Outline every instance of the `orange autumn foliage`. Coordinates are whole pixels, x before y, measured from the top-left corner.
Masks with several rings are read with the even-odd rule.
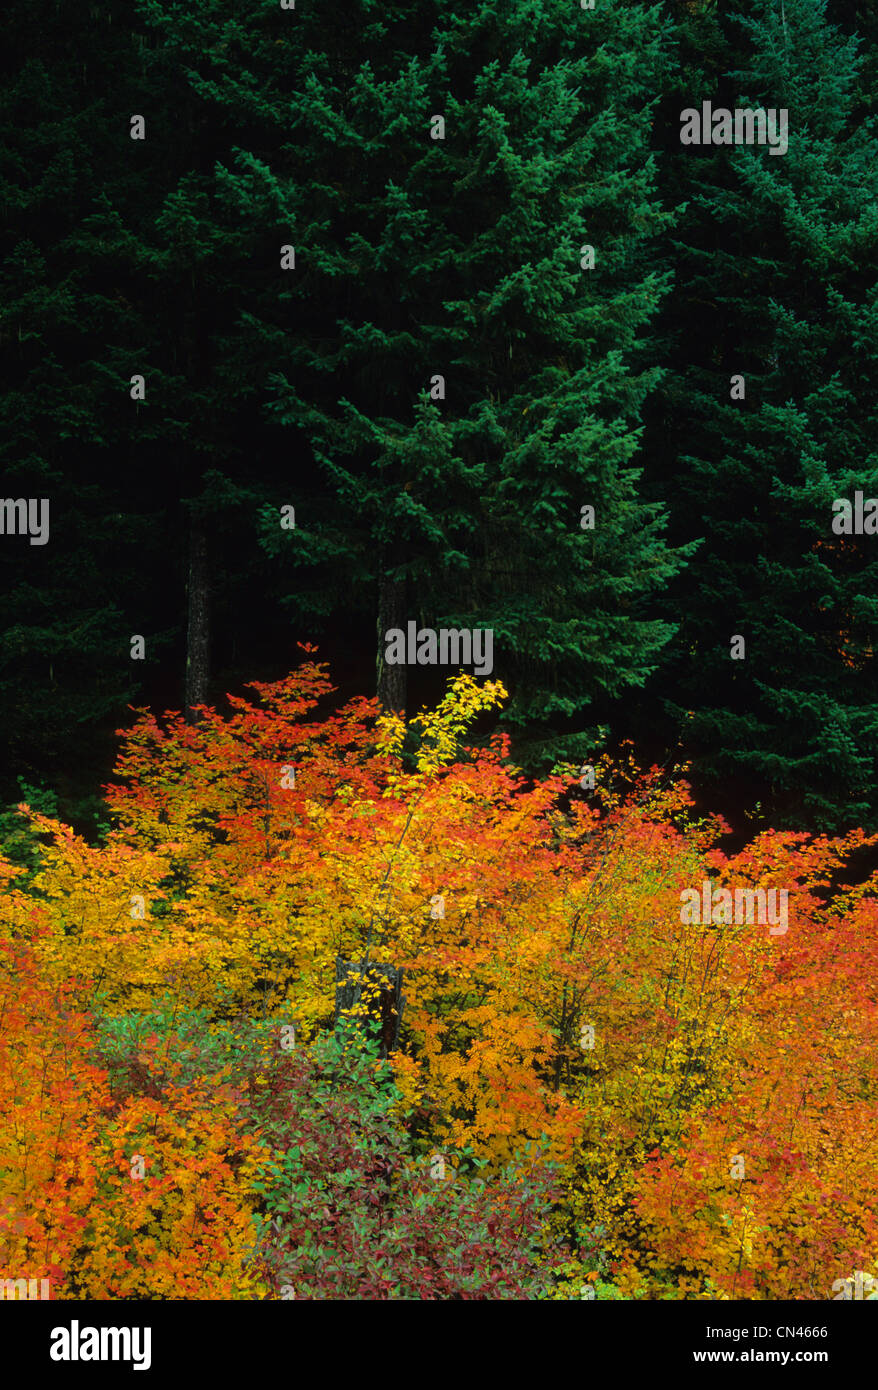
[[[78,1003],[73,983],[49,986],[40,978],[31,947],[3,943],[0,958],[0,1115],[0,1267],[6,1277],[49,1280],[52,1298],[243,1298],[253,1286],[245,1269],[252,1231],[246,1179],[260,1149],[233,1127],[234,1102],[214,1088],[148,1084],[158,1069],[148,1047],[137,1061],[150,1093],[114,1097],[106,1070],[95,1063],[92,1022]]]
[[[230,696],[228,713],[208,708],[197,725],[144,713],[126,735],[109,798],[115,829],[96,847],[44,816],[31,821],[45,841],[40,868],[27,888],[5,878],[4,916],[12,943],[30,942],[39,989],[57,991],[74,976],[82,1005],[121,1020],[170,996],[207,1011],[219,1035],[238,1014],[292,1024],[304,1044],[332,1026],[336,956],[391,963],[406,970],[400,1051],[393,1058],[397,1082],[425,1150],[467,1146],[495,1167],[539,1140],[545,1160],[564,1164],[565,1197],[552,1218],[581,1250],[555,1296],[570,1297],[595,1273],[627,1297],[832,1297],[833,1283],[878,1260],[878,1172],[874,884],[832,895],[828,877],[865,838],[858,831],[842,840],[766,833],[731,859],[717,848],[724,826],[695,816],[685,782],[602,762],[597,796],[583,798],[572,767],[533,782],[515,769],[502,736],[468,747],[471,722],[503,700],[502,687],[459,677],[438,709],[403,727],[363,699],[328,714],[326,671],[310,661],[282,682],[253,685],[253,700]],[[140,1095],[114,1115],[86,1048],[65,1071],[48,1072],[49,1107],[37,1107],[38,1074],[17,1061],[6,1094],[32,1116],[68,1113],[107,1161],[84,1169],[71,1219],[96,1222],[76,1247],[88,1288],[137,1289],[125,1226],[119,1254],[110,1250],[87,1193],[110,1192],[117,1214],[132,1200],[119,1158],[152,1132],[157,1182],[138,1189],[136,1217],[161,1281],[178,1241],[193,1233],[174,1279],[244,1289],[248,1190],[235,1094],[210,1110],[207,1090],[167,1087],[159,1100]],[[705,880],[741,887],[786,887],[790,892],[789,930],[774,937],[758,922],[692,926],[681,923],[680,892]],[[44,1134],[27,1202],[66,1160]],[[54,1216],[48,1226],[63,1268],[75,1251]],[[22,1177],[0,1200],[22,1220]],[[179,1127],[183,1113],[198,1135],[190,1144]]]

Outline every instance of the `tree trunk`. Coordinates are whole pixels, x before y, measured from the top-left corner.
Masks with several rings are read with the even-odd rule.
[[[361,1003],[365,984],[367,992],[366,1019],[377,1025],[380,1057],[385,1058],[398,1048],[401,1019],[406,999],[402,992],[404,968],[367,962],[367,955],[360,961],[345,960],[338,955],[335,966],[336,986],[334,1016],[334,1029],[338,1031],[344,1010],[350,1010]],[[360,1027],[366,1021],[361,1016]]]
[[[407,667],[403,665],[389,665],[385,662],[386,634],[389,629],[396,628],[406,631],[406,583],[404,578],[391,578],[380,572],[379,577],[377,636],[378,642],[377,665],[377,693],[383,712],[395,712],[405,718],[407,691]]]
[[[187,648],[185,702],[187,723],[196,723],[198,717],[194,707],[206,702],[209,676],[209,578],[206,530],[202,519],[193,512],[190,525]]]

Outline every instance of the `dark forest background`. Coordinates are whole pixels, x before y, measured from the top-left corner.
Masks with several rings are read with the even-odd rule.
[[[832,500],[878,493],[878,129],[878,6],[846,0],[626,3],[561,0],[299,0],[294,11],[268,0],[109,0],[99,4],[6,0],[0,130],[0,443],[4,496],[51,499],[50,543],[0,536],[1,833],[12,834],[12,805],[23,798],[96,834],[118,728],[130,722],[129,706],[188,707],[288,671],[314,642],[343,693],[371,693],[412,713],[442,691],[445,669],[382,667],[380,632],[406,623],[494,628],[495,672],[513,696],[504,718],[523,766],[539,771],[630,739],[649,760],[693,759],[699,798],[737,826],[875,827],[878,774],[878,537],[833,535]],[[680,146],[680,111],[700,104],[789,108],[790,150]],[[745,637],[746,659],[731,659],[732,636]],[[131,660],[133,635],[145,637],[145,660]],[[745,399],[732,399],[731,376],[745,377]],[[595,507],[594,530],[581,529],[582,507]],[[282,507],[295,507],[295,529],[281,527]]]

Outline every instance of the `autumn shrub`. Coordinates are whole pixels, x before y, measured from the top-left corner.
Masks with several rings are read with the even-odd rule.
[[[194,723],[142,713],[124,738],[108,803],[114,827],[94,846],[48,815],[30,814],[36,856],[27,874],[0,860],[0,897],[8,944],[30,943],[39,988],[52,991],[73,977],[98,1034],[71,1070],[20,1070],[16,1102],[94,1128],[108,1081],[88,1070],[99,1053],[132,1110],[111,1117],[129,1150],[150,1105],[190,1108],[212,1156],[209,1182],[240,1212],[222,1286],[244,1287],[245,1212],[267,1200],[228,1159],[240,1134],[258,1143],[262,1100],[279,1076],[294,1078],[333,1027],[336,957],[402,967],[405,999],[391,1076],[398,1099],[385,1111],[384,1083],[350,1090],[332,1135],[313,1136],[334,1173],[362,1168],[363,1105],[393,1154],[393,1185],[413,1160],[442,1152],[462,1181],[476,1159],[491,1183],[541,1145],[531,1170],[561,1183],[544,1222],[569,1251],[562,1271],[528,1286],[577,1299],[584,1285],[644,1298],[822,1298],[855,1270],[878,1272],[878,1037],[875,880],[841,890],[835,884],[863,832],[834,839],[766,831],[733,856],[723,851],[723,822],[696,814],[683,773],[598,760],[593,794],[569,767],[537,781],[523,777],[498,734],[472,743],[469,730],[503,700],[502,686],[456,677],[436,709],[403,723],[362,699],[332,710],[325,670],[309,660],[282,682],[260,684]],[[317,1205],[318,1178],[280,1131],[306,1123],[281,1107],[263,1115],[270,1144],[308,1195],[310,1241],[337,1252],[339,1288],[366,1287],[362,1235],[343,1256],[332,1214]],[[709,885],[789,891],[789,928],[777,935],[758,922],[682,922],[681,892]],[[292,1216],[278,1208],[281,1232],[263,1251],[270,1284],[329,1291],[310,1264],[295,1265]],[[166,1114],[153,1160],[168,1175],[198,1165]],[[424,1204],[463,1201],[448,1230],[483,1190],[455,1182],[424,1187]],[[399,1289],[424,1287],[387,1225],[380,1238],[400,1267]],[[146,1224],[186,1219],[169,1186]],[[387,1203],[364,1199],[362,1183],[348,1215],[362,1222]],[[283,1055],[283,1026],[294,1028],[296,1053]],[[29,1190],[32,1198],[52,1168],[45,1161]],[[396,1288],[382,1263],[374,1288]],[[468,1287],[455,1254],[455,1290]],[[208,1129],[211,1096],[219,1130]]]
[[[150,1084],[159,1088],[172,1078],[177,1086],[207,1081],[244,1089],[250,1077],[276,1055],[282,1024],[279,1020],[239,1014],[227,1017],[207,1007],[186,1007],[178,998],[168,994],[152,1008],[126,1012],[95,1015],[95,1045],[103,1065],[107,1068],[111,1087],[121,1087],[142,1068],[141,1057],[148,1047],[150,1052]]]
[[[145,1039],[114,1089],[102,1064],[94,1021],[73,983],[44,982],[30,944],[0,942],[0,1117],[0,1267],[8,1278],[49,1279],[53,1298],[214,1298],[244,1296],[256,1288],[244,1271],[253,1243],[253,1205],[248,1184],[250,1168],[259,1156],[258,1145],[235,1127],[236,1099],[227,1089],[203,1080],[181,1084],[163,1057],[156,1065],[153,1039]]]
[[[552,1268],[564,1258],[557,1241],[545,1238],[545,1216],[554,1194],[551,1168],[533,1159],[528,1166],[483,1177],[467,1155],[446,1151],[416,1156],[405,1127],[391,1068],[377,1060],[377,1050],[352,1037],[346,1044],[332,1037],[281,1059],[268,1071],[252,1108],[261,1141],[272,1149],[255,1183],[265,1202],[258,1271],[277,1296],[316,1299],[479,1299],[534,1298],[547,1287]]]

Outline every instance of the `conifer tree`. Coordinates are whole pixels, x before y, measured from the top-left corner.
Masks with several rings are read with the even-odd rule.
[[[75,243],[82,222],[118,171],[113,138],[114,100],[124,106],[136,59],[128,26],[131,5],[115,4],[102,10],[11,0],[3,12],[5,78],[0,85],[0,196],[5,210],[0,231],[0,418],[0,469],[4,497],[48,500],[48,533],[44,545],[5,533],[0,540],[0,669],[2,797],[19,800],[18,780],[37,786],[48,779],[60,792],[66,815],[84,814],[112,758],[113,732],[127,704],[139,692],[138,666],[129,660],[129,641],[149,587],[153,556],[126,478],[128,456],[111,417],[99,407],[102,385],[90,368],[92,319]]]
[[[266,376],[238,307],[250,253],[224,234],[211,202],[215,154],[223,150],[222,131],[160,43],[145,29],[132,0],[61,10],[48,0],[26,5],[14,1],[5,16],[5,56],[11,70],[2,90],[0,167],[3,201],[0,350],[3,428],[0,450],[6,495],[50,498],[51,535],[45,548],[8,536],[0,544],[0,693],[9,709],[2,736],[9,777],[1,794],[17,797],[17,776],[60,788],[66,814],[75,814],[84,788],[100,785],[112,759],[113,735],[129,704],[157,691],[166,703],[182,702],[187,620],[190,629],[187,704],[206,698],[210,601],[219,605],[217,629],[228,665],[235,661],[235,640],[225,630],[259,628],[264,585],[256,602],[246,581],[267,567],[256,543],[258,512],[272,486],[271,459],[253,468],[253,382]],[[144,636],[145,660],[131,660],[131,638]],[[158,671],[162,662],[178,664],[177,684]]]
[[[757,145],[686,147],[675,153],[670,197],[689,187],[689,209],[677,236],[678,276],[672,319],[677,338],[663,406],[652,435],[676,536],[703,541],[684,583],[676,585],[671,615],[681,623],[670,669],[677,690],[676,713],[702,753],[702,768],[716,776],[744,776],[750,789],[765,787],[778,814],[800,824],[803,813],[828,826],[874,821],[878,735],[874,655],[878,626],[878,537],[836,535],[832,529],[834,499],[878,495],[878,453],[869,395],[878,363],[875,262],[878,233],[878,143],[873,129],[862,121],[857,42],[827,22],[825,0],[755,0],[744,13],[704,17],[711,44],[722,35],[722,82],[703,70],[700,87],[680,94],[683,106],[763,107],[789,110],[789,150],[778,156]],[[734,637],[744,637],[743,660],[731,656]]]
[[[406,622],[494,629],[495,670],[516,693],[510,719],[557,754],[551,728],[645,678],[672,629],[650,612],[649,601],[682,563],[664,542],[661,509],[639,495],[640,410],[659,373],[647,353],[651,320],[670,279],[649,269],[649,248],[670,220],[658,201],[649,147],[653,105],[669,58],[669,36],[656,8],[638,4],[584,11],[563,0],[515,1],[501,10],[487,0],[456,11],[421,0],[345,4],[328,24],[320,7],[286,12],[265,4],[185,6],[168,0],[145,0],[144,12],[197,93],[241,140],[216,171],[216,190],[253,261],[273,268],[270,281],[262,275],[245,312],[272,360],[267,411],[314,459],[296,479],[302,522],[290,536],[266,522],[265,545],[291,559],[295,611],[317,617],[351,605],[378,633],[379,687],[387,704],[405,705],[405,687],[380,668],[385,632]]]

